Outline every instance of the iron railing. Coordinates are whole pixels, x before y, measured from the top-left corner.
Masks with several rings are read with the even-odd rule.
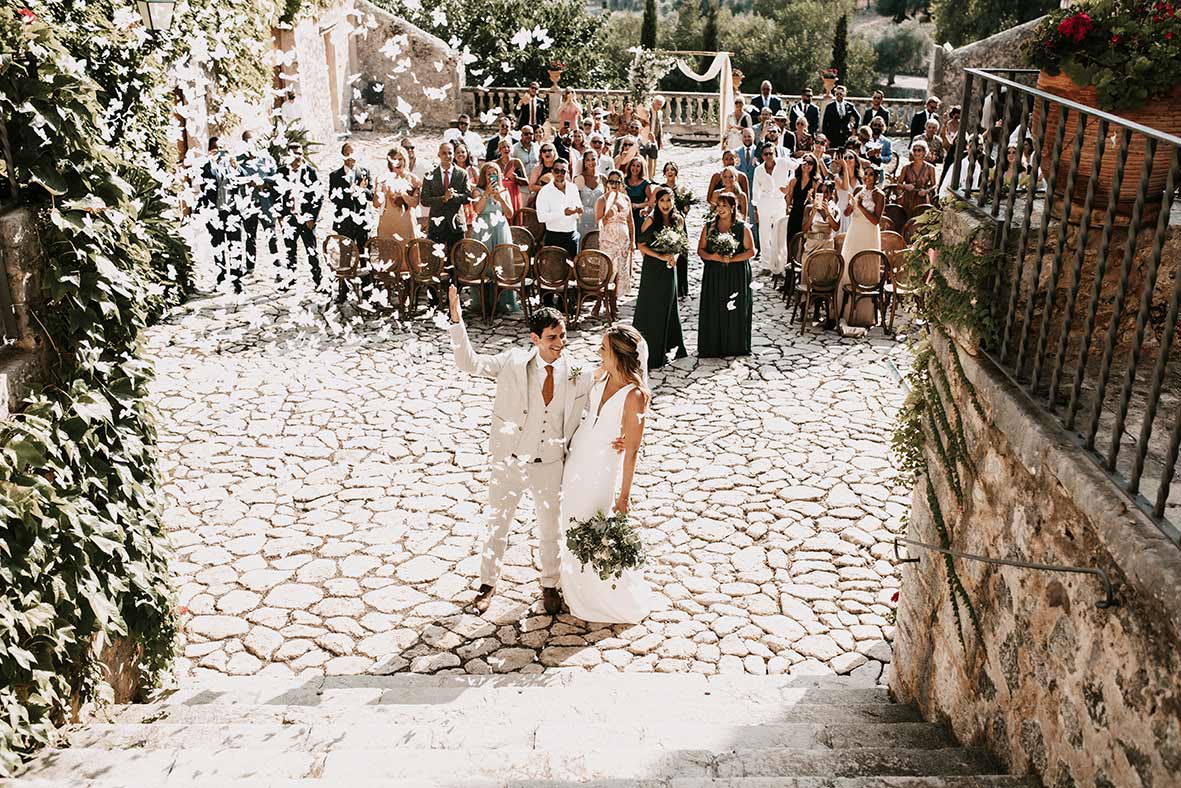
[[[1181,238],[1181,217],[1172,217],[1174,197],[1181,180],[1181,139],[1030,86],[1036,71],[965,69],[963,119],[954,149],[950,186],[955,195],[995,218],[995,246],[1006,251],[990,296],[996,335],[984,338],[986,353],[1041,407],[1057,417],[1083,448],[1175,544],[1181,545],[1181,484],[1174,486],[1181,435],[1181,343],[1175,342],[1181,298],[1181,272],[1176,254],[1161,262],[1166,240]],[[1029,146],[1028,166],[1023,166],[1022,153]],[[1014,142],[1018,149],[1010,163],[1009,148]]]

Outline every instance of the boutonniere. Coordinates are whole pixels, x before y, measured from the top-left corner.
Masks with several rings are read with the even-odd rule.
[[[575,366],[570,369],[569,376],[569,381],[573,383],[577,383],[578,379],[582,373],[582,368],[578,366]]]

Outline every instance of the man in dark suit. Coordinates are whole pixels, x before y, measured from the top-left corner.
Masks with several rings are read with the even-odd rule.
[[[844,86],[836,86],[834,93],[834,99],[825,109],[822,122],[822,130],[833,149],[843,149],[846,143],[853,132],[860,124],[860,116],[855,107],[845,100],[846,90]]]
[[[736,169],[746,178],[746,189],[748,201],[751,197],[751,185],[754,179],[754,172],[761,162],[761,150],[756,148],[753,129],[748,127],[742,129],[742,145],[734,151],[737,157]],[[751,223],[753,237],[758,248],[757,219],[752,212]]]
[[[770,109],[772,116],[784,108],[781,99],[772,93],[772,85],[769,80],[765,80],[761,83],[760,90],[760,94],[752,98],[750,113],[752,117],[752,121],[757,123],[762,110],[765,108]]]
[[[210,238],[214,263],[218,270],[217,282],[219,286],[229,277],[235,293],[240,293],[242,272],[238,262],[238,256],[241,251],[242,227],[242,218],[238,213],[238,173],[236,160],[220,147],[219,137],[210,137],[208,144],[208,158],[201,168],[201,192],[198,202],[198,208],[208,212],[206,225]]]
[[[422,184],[421,202],[429,208],[427,236],[432,240],[445,245],[448,261],[453,244],[464,238],[467,229],[465,217],[462,208],[469,201],[470,189],[466,173],[453,164],[454,150],[452,144],[444,142],[439,147],[439,166],[427,175]]]
[[[329,174],[329,198],[333,206],[332,225],[333,232],[351,239],[355,243],[359,254],[364,259],[368,258],[366,246],[369,237],[370,221],[369,217],[373,196],[372,180],[369,171],[357,163],[351,143],[346,142],[341,146],[342,166]],[[372,290],[372,280],[369,274],[362,279],[362,298],[367,300]],[[337,303],[345,301],[347,289],[345,281],[340,281],[338,286]]]
[[[238,157],[238,171],[246,193],[251,198],[246,201],[243,216],[245,271],[249,273],[254,271],[257,255],[257,240],[260,227],[268,233],[268,248],[272,257],[278,254],[274,215],[274,184],[276,165],[266,148],[258,145],[253,140],[253,133],[248,130],[241,135],[246,149]]]
[[[321,191],[319,179],[315,169],[304,161],[302,150],[299,144],[293,142],[288,149],[288,163],[279,169],[277,175],[278,190],[280,194],[280,223],[287,259],[287,264],[293,279],[297,260],[298,246],[302,243],[306,252],[315,287],[319,289],[321,282],[321,272],[317,248],[315,228],[322,206],[324,197]],[[290,280],[283,289],[290,288]]]
[[[820,125],[820,117],[819,108],[812,102],[813,94],[811,88],[804,88],[799,101],[792,105],[789,112],[788,127],[794,131],[797,118],[802,117],[808,122],[808,135],[815,135]]]
[[[503,140],[508,140],[510,145],[514,144],[518,141],[518,137],[512,132],[513,126],[513,121],[511,117],[507,116],[501,116],[498,125],[498,133],[486,141],[484,161],[495,161],[499,156],[498,150],[500,145]]]
[[[924,111],[917,112],[912,117],[910,125],[910,137],[912,138],[923,135],[925,131],[927,121],[931,119],[939,119],[938,111],[940,106],[940,100],[936,97],[931,96],[927,99]]]
[[[890,123],[890,117],[889,112],[883,107],[884,93],[880,90],[876,90],[873,94],[871,100],[871,106],[867,108],[862,118],[862,125],[870,126],[875,117],[881,117],[888,130]]]
[[[517,111],[517,127],[521,128],[527,125],[535,129],[540,125],[545,123],[548,118],[548,106],[546,100],[539,96],[539,83],[531,82],[525,95],[518,104]]]

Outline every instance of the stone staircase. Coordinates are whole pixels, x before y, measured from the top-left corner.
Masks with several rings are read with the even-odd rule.
[[[529,675],[422,675],[317,677],[300,684],[239,677],[205,681],[173,693],[155,703],[117,707],[110,723],[79,726],[69,732],[70,747],[44,752],[17,778],[0,783],[15,788],[42,786],[345,786],[349,788],[429,786],[510,786],[526,788],[580,784],[650,788],[836,788],[1035,787],[1035,781],[998,774],[996,763],[983,751],[960,748],[944,727],[922,722],[913,707],[891,702],[884,688],[860,686],[832,677],[618,674],[563,672]]]

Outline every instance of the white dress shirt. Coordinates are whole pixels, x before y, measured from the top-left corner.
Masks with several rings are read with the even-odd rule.
[[[579,220],[579,214],[566,215],[565,210],[569,208],[583,209],[578,188],[567,179],[564,191],[560,191],[552,181],[540,190],[535,204],[538,220],[545,225],[547,231],[563,233],[576,231]]]
[[[786,161],[777,161],[772,173],[767,172],[765,165],[759,165],[755,170],[752,186],[752,201],[759,211],[760,224],[765,220],[776,218],[786,215],[786,196],[780,189],[786,186],[790,178],[791,169]]]

